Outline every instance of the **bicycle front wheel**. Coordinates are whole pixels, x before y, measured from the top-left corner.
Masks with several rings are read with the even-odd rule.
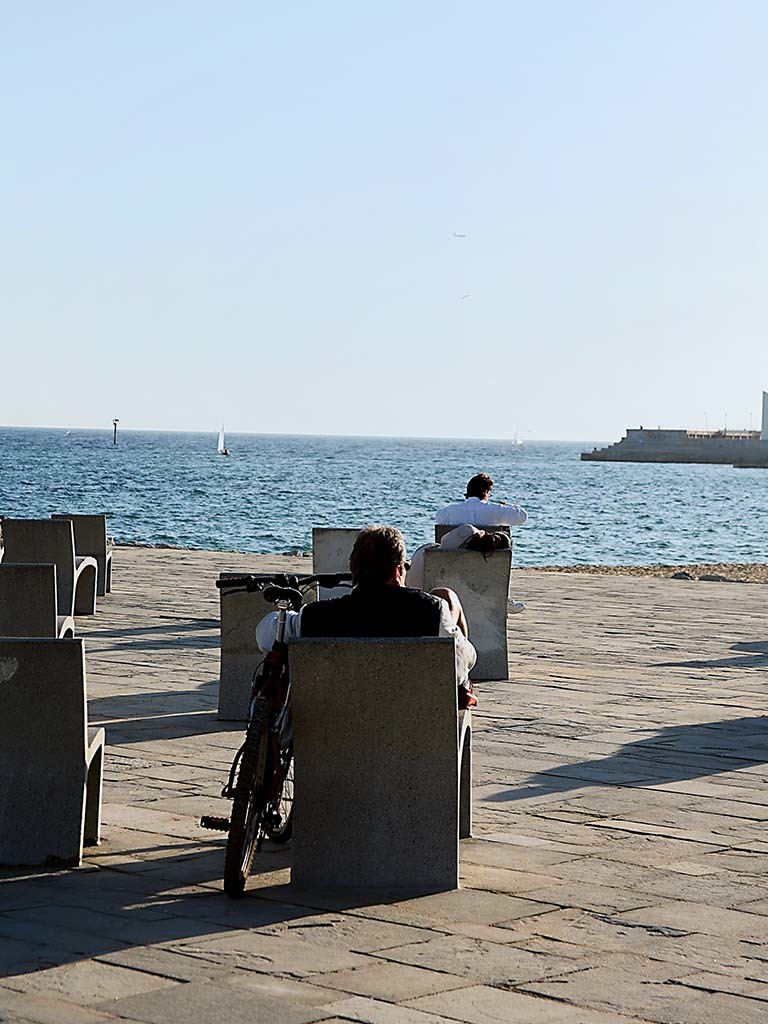
[[[224,873],[224,890],[231,897],[242,897],[263,826],[266,809],[265,777],[269,738],[268,706],[266,701],[258,700],[248,727],[234,792],[230,826],[226,849]]]

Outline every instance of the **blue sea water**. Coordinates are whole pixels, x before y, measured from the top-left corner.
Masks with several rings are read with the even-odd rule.
[[[107,511],[110,532],[118,542],[271,553],[311,549],[311,526],[356,526],[376,522],[390,523],[403,529],[409,549],[431,538],[433,511],[451,501],[461,499],[467,479],[478,471],[490,472],[496,482],[494,497],[521,503],[529,513],[529,523],[515,531],[515,564],[625,564],[765,561],[768,534],[768,471],[718,466],[582,463],[578,454],[595,443],[526,442],[522,447],[501,441],[324,437],[228,434],[229,459],[216,454],[217,433],[157,433],[122,431],[116,448],[108,431],[2,428],[0,432],[0,515],[44,518],[54,511]]]

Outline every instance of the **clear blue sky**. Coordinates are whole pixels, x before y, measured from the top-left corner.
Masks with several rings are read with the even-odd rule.
[[[709,426],[759,426],[761,389],[768,386],[767,5],[756,0],[599,0],[359,3],[155,2],[41,2],[6,6],[3,14],[0,305],[3,380],[0,422],[7,425],[121,426],[151,428],[370,434],[616,439],[628,425]]]

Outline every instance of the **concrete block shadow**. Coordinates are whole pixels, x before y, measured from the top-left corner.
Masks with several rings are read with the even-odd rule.
[[[216,719],[218,696],[218,679],[201,684],[193,690],[141,691],[131,694],[117,694],[113,697],[100,697],[89,700],[89,724],[103,726],[107,732],[107,748],[127,744],[222,732],[244,732],[245,724],[238,722],[220,722]]]
[[[704,777],[768,762],[768,716],[752,716],[733,719],[669,727],[647,738],[626,744],[610,756],[566,764],[534,774],[521,787],[490,795],[485,801],[503,803],[598,785],[642,787]]]
[[[206,850],[180,853],[180,846],[160,845],[131,849],[129,859],[98,868],[98,856],[78,870],[61,871],[45,868],[0,868],[1,911],[0,916],[0,977],[11,978],[86,959],[135,967],[174,977],[174,969],[183,971],[191,957],[200,972],[222,966],[216,956],[199,947],[201,942],[243,930],[260,929],[282,931],[279,925],[324,913],[402,900],[402,894],[370,893],[339,895],[303,892],[287,884],[259,887],[260,878],[290,866],[290,850],[267,845],[255,861],[244,897],[232,901],[220,888],[224,859],[224,839],[205,841]]]
[[[742,668],[762,668],[768,665],[768,642],[739,642],[732,645],[730,649],[736,652],[744,652],[745,656],[729,657],[711,660],[701,660],[697,659],[677,662],[665,662],[657,663],[657,667],[673,667],[703,669]]]

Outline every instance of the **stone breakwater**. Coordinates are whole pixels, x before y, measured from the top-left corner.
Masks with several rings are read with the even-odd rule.
[[[526,567],[527,571],[537,572],[581,573],[579,574],[672,578],[705,582],[719,582],[768,583],[768,564],[758,563],[711,563],[679,565],[653,564],[640,566],[602,565],[546,566]]]

